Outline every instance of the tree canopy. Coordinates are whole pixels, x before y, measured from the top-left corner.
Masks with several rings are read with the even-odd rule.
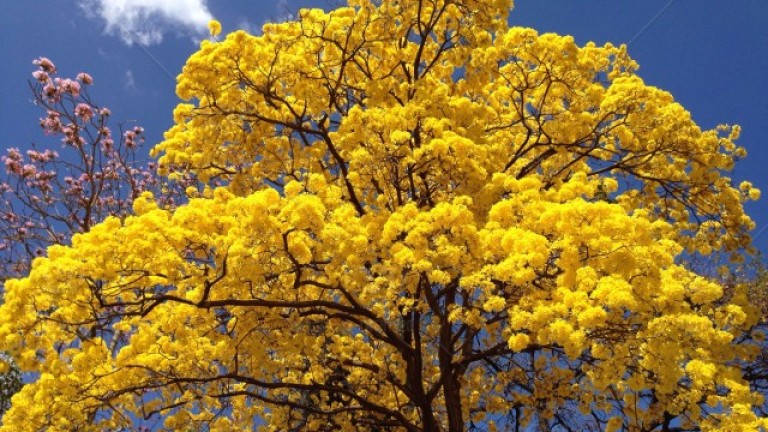
[[[683,254],[740,253],[750,247],[751,219],[743,212],[743,203],[760,195],[749,183],[734,185],[728,175],[745,151],[736,145],[737,126],[702,130],[668,92],[644,84],[624,46],[575,45],[573,38],[508,27],[509,0],[354,0],[333,11],[302,10],[296,21],[265,25],[259,37],[238,30],[219,41],[204,41],[179,75],[174,124],[154,151],[169,177],[191,173],[209,184],[184,205],[169,210],[147,191],[133,202],[134,216],[108,219],[35,260],[28,278],[8,280],[0,317],[0,339],[22,369],[38,373],[13,399],[0,431],[75,430],[134,430],[159,419],[167,430],[445,431],[486,430],[751,430],[768,425],[756,412],[764,400],[743,377],[742,365],[759,352],[758,313],[740,288],[729,290],[675,260]]]

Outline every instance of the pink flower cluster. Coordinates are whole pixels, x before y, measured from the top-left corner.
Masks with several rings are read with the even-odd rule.
[[[54,134],[62,131],[63,125],[62,125],[60,113],[56,111],[49,110],[47,113],[47,117],[40,119],[40,125],[43,129],[46,135]]]
[[[86,73],[82,72],[77,75],[77,80],[81,82],[85,85],[89,85],[93,84],[93,80],[91,76]]]
[[[53,64],[51,60],[45,57],[39,57],[39,58],[33,61],[33,64],[40,66],[40,69],[45,72],[50,73],[55,73],[56,71],[55,65]]]
[[[6,173],[15,178],[24,181],[24,186],[37,189],[44,194],[51,192],[53,188],[51,181],[55,178],[56,172],[44,168],[54,160],[58,155],[55,151],[47,150],[40,152],[33,149],[26,152],[28,160],[25,159],[17,148],[9,148],[5,156],[0,157],[6,169]],[[4,193],[13,189],[7,182],[0,184],[0,192]],[[34,198],[29,201],[39,201]]]
[[[138,145],[142,145],[144,141],[143,134],[145,130],[141,127],[136,126],[133,130],[127,131],[124,134],[125,143],[128,148],[134,148]],[[136,143],[138,138],[138,144]]]
[[[24,152],[16,148],[10,148],[0,159],[5,167],[5,177],[0,179],[0,279],[25,274],[33,257],[42,255],[48,246],[65,242],[75,233],[88,231],[92,225],[111,215],[122,217],[131,212],[133,200],[146,190],[153,191],[161,205],[172,206],[184,200],[186,187],[198,184],[193,177],[187,176],[184,182],[170,183],[156,175],[157,164],[151,161],[145,163],[146,154],[141,154],[144,141],[144,129],[138,126],[113,132],[108,123],[111,111],[92,102],[84,87],[93,84],[93,78],[83,71],[74,79],[56,77],[57,68],[49,58],[41,57],[33,62],[39,67],[32,75],[34,79],[31,83],[36,104],[46,113],[40,120],[40,126],[46,136],[59,138],[64,144],[62,154],[52,149],[39,150],[35,147]]]
[[[34,71],[32,75],[42,88],[42,92],[50,102],[59,102],[63,96],[69,96],[75,98],[79,97],[81,92],[81,86],[79,81],[86,85],[92,84],[93,80],[87,73],[79,73],[76,80],[51,77],[56,73],[56,67],[50,59],[44,57],[40,57],[32,63],[39,66],[40,70]]]
[[[84,103],[80,103],[76,106],[74,111],[77,117],[81,118],[84,122],[88,122],[93,117],[94,113],[92,109],[88,104]]]

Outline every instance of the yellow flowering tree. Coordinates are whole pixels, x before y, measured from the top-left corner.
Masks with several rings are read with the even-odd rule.
[[[107,220],[36,260],[28,278],[8,281],[0,318],[0,339],[21,367],[39,376],[14,397],[0,431],[134,430],[159,419],[167,430],[438,431],[548,429],[581,430],[752,430],[768,424],[755,413],[763,398],[745,380],[740,366],[758,353],[751,332],[759,317],[738,288],[725,297],[723,287],[675,261],[683,253],[737,252],[749,247],[752,224],[741,204],[760,195],[748,182],[734,187],[727,174],[744,151],[734,144],[738,127],[701,130],[669,93],[644,84],[623,47],[575,44],[572,38],[506,26],[510,0],[354,0],[334,11],[303,10],[296,21],[265,25],[262,37],[235,31],[219,42],[204,41],[179,76],[175,124],[155,150],[162,164],[226,186],[206,189],[175,211],[163,210],[147,192],[134,203],[134,217]]]

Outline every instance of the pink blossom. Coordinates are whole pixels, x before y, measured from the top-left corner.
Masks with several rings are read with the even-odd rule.
[[[48,73],[53,73],[57,72],[55,66],[51,60],[45,57],[41,57],[33,61],[33,64],[40,66],[40,68],[44,71]]]
[[[50,76],[46,72],[42,71],[36,71],[32,73],[32,74],[35,79],[42,83],[48,82],[50,80]]]
[[[92,78],[88,73],[82,72],[77,75],[77,79],[81,82],[86,85],[89,85],[93,83],[93,79]]]
[[[135,140],[136,134],[135,132],[131,131],[126,131],[124,134],[125,141],[125,145],[129,148],[132,148],[136,146]]]
[[[21,173],[21,164],[18,162],[12,159],[7,157],[3,157],[4,165],[5,163],[6,171],[9,173],[17,174]]]
[[[16,175],[21,174],[22,170],[21,165],[17,162],[11,161],[7,159],[5,159],[5,163],[6,171],[9,173],[15,174]]]
[[[85,142],[84,138],[80,136],[79,132],[79,128],[75,125],[68,125],[61,129],[65,137],[61,140],[66,144],[77,146],[84,146]]]
[[[37,162],[48,162],[52,160],[59,155],[54,151],[47,149],[43,152],[39,152],[35,150],[28,150],[26,153],[30,160]]]
[[[18,148],[8,148],[7,150],[7,154],[8,158],[15,160],[21,160],[22,156]]]
[[[78,97],[80,93],[80,87],[79,83],[73,80],[69,79],[65,79],[60,81],[59,87],[62,91],[70,94],[75,97]]]
[[[74,140],[75,133],[74,129],[71,125],[67,125],[61,129],[61,132],[63,132],[65,136],[63,140],[64,140],[65,143],[69,143],[71,144]]]
[[[22,176],[26,178],[29,177],[35,176],[36,172],[37,174],[37,169],[35,165],[29,164],[25,164],[22,169]]]
[[[59,91],[56,86],[53,85],[49,83],[43,88],[43,94],[44,92],[45,96],[54,101],[58,101],[60,95]]]
[[[76,106],[74,111],[77,116],[83,119],[83,121],[87,122],[91,119],[93,115],[93,111],[89,105],[84,103],[81,103]]]
[[[2,157],[7,172],[19,175],[22,174],[22,164],[21,166],[22,156],[17,148],[9,148],[7,151],[8,155]]]
[[[54,178],[55,176],[55,172],[51,171],[41,171],[43,172],[38,172],[35,176],[35,178],[41,182],[41,184],[50,180]]]
[[[107,152],[111,151],[111,150],[113,147],[114,141],[110,138],[106,138],[101,141],[101,142],[103,149]]]
[[[49,162],[56,158],[58,158],[59,155],[55,150],[47,149],[43,152],[44,162]]]
[[[44,130],[46,134],[51,134],[62,131],[62,126],[60,118],[60,113],[53,111],[48,111],[48,115],[46,118],[42,119],[40,125]]]
[[[100,111],[100,115],[106,117],[110,116],[111,115],[111,111],[107,108],[102,108]]]

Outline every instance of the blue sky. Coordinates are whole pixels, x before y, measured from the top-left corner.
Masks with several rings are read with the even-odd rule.
[[[47,141],[36,123],[41,114],[30,102],[31,95],[27,86],[36,56],[47,56],[55,62],[62,76],[72,76],[81,71],[87,71],[96,79],[91,94],[96,102],[111,108],[115,120],[135,121],[146,128],[149,144],[155,144],[172,122],[172,108],[177,104],[172,77],[179,73],[187,57],[196,50],[198,40],[207,34],[207,22],[212,16],[222,22],[225,33],[241,28],[257,31],[264,22],[289,17],[289,13],[308,6],[328,8],[335,0],[5,0],[0,18],[0,81],[6,86],[0,101],[0,148],[14,147],[27,148],[32,142],[55,148],[60,143]],[[728,2],[717,0],[649,0],[641,2],[594,0],[518,0],[510,18],[511,24],[535,28],[539,31],[573,35],[578,43],[595,42],[631,43],[628,51],[640,64],[639,74],[646,82],[671,92],[691,113],[700,126],[710,128],[719,123],[740,124],[744,130],[739,142],[750,155],[737,166],[734,178],[750,180],[764,191],[764,200],[749,205],[748,210],[758,223],[758,231],[768,225],[768,142],[768,3],[764,0],[743,0]],[[755,243],[762,251],[768,251],[768,229]]]

